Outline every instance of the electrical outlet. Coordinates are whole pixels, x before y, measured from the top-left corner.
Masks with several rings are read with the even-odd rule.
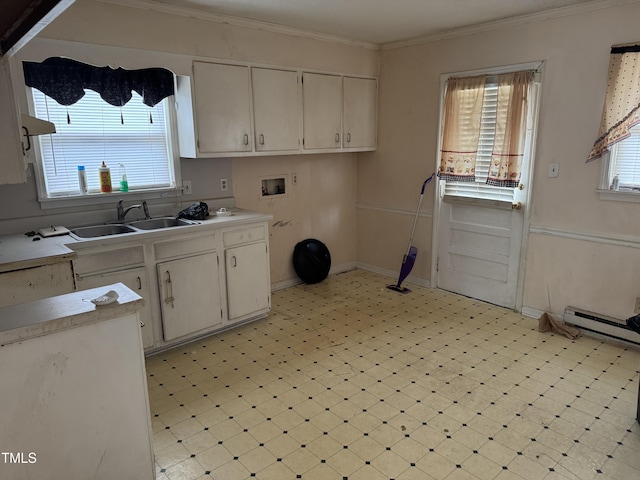
[[[297,175],[296,173],[292,173],[292,183],[293,185],[297,184]]]
[[[187,180],[185,180],[182,182],[183,188],[182,192],[183,194],[184,195],[191,195],[192,193],[192,186],[191,181]]]
[[[228,183],[227,179],[220,179],[220,190],[224,192],[225,191],[227,191],[228,187]]]
[[[639,312],[640,314],[640,297],[636,297],[635,305],[634,309],[634,313],[638,314]]]

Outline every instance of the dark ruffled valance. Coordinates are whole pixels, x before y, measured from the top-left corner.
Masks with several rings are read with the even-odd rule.
[[[127,103],[132,97],[132,91],[137,92],[142,98],[144,104],[153,107],[165,98],[174,94],[174,76],[172,72],[163,68],[153,68],[134,70],[127,70],[120,67],[116,69],[109,67],[97,67],[70,59],[57,57],[51,57],[41,63],[29,62],[23,62],[23,67],[26,85],[39,90],[62,105],[67,106],[74,104],[84,96],[84,89],[90,89],[97,92],[108,103],[115,106],[121,106]]]

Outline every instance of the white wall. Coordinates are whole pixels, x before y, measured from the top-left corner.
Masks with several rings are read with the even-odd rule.
[[[230,61],[285,66],[328,72],[373,76],[378,74],[379,51],[346,43],[333,42],[192,18],[86,0],[73,5],[20,52],[21,59],[40,61],[52,55],[63,55],[94,64],[140,68],[151,66],[163,66],[181,75],[190,75],[192,60],[222,59]],[[355,153],[280,157],[182,160],[183,178],[192,180],[194,193],[187,201],[221,197],[219,178],[229,178],[237,206],[273,214],[279,219],[289,221],[286,227],[271,227],[271,253],[272,279],[273,283],[295,281],[297,277],[291,265],[293,246],[304,238],[314,237],[324,241],[330,249],[335,266],[355,265]],[[37,222],[32,228],[48,225],[51,213],[40,209],[32,179],[27,185],[0,186],[0,210],[0,232],[19,231]],[[258,198],[257,177],[297,173],[301,183],[285,197],[269,202]],[[54,213],[61,222],[69,222],[75,213],[67,211]],[[16,206],[12,198],[28,199]],[[30,221],[18,220],[26,215]]]
[[[524,299],[524,307],[561,313],[567,305],[571,305],[622,318],[632,315],[635,297],[640,295],[640,223],[635,222],[640,205],[600,200],[595,191],[598,185],[600,162],[585,164],[586,157],[597,134],[605,91],[610,45],[640,40],[637,20],[640,16],[640,3],[634,3],[424,44],[382,51],[379,106],[379,147],[376,152],[360,155],[358,162],[358,262],[398,271],[410,230],[411,218],[422,180],[436,168],[440,74],[540,60],[545,61],[531,209],[531,231],[527,253]],[[426,283],[433,282],[430,276],[433,196],[425,202],[416,238],[419,254],[413,274]],[[548,178],[548,163],[560,164],[559,178]],[[371,206],[386,211],[381,216]]]

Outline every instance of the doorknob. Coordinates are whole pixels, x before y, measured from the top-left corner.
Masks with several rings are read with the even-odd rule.
[[[515,202],[517,203],[512,203],[512,209],[515,210],[521,210],[522,208],[522,203],[520,202]]]

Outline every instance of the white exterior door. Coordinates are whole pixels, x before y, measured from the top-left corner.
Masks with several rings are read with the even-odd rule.
[[[484,118],[478,148],[478,159],[476,165],[476,177],[480,179],[477,183],[447,184],[443,181],[438,182],[435,261],[437,287],[508,308],[517,309],[522,302],[518,295],[522,283],[521,266],[523,243],[525,239],[528,200],[530,195],[531,163],[534,152],[536,122],[538,106],[538,84],[535,80],[529,95],[529,110],[527,114],[527,128],[520,186],[514,189],[491,187],[484,183],[489,166],[487,160],[483,167],[480,158],[491,158],[493,138],[491,119],[486,124]],[[489,97],[485,97],[485,106],[490,112]]]
[[[480,201],[444,197],[441,203],[439,217],[439,224],[437,272],[437,284],[439,288],[458,293],[512,309],[516,307],[523,228],[523,202],[520,210],[512,209],[508,202],[484,203]]]

